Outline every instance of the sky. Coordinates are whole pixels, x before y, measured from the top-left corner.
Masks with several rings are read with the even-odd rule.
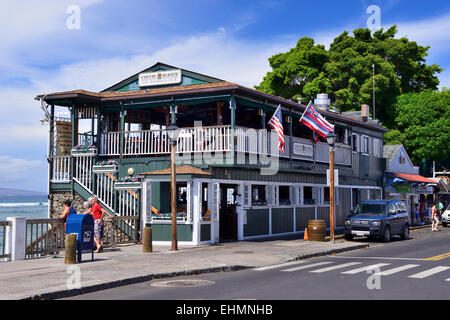
[[[277,53],[285,52],[294,46],[300,37],[308,36],[327,47],[339,33],[373,25],[372,11],[367,12],[369,5],[378,5],[380,12],[380,26],[386,29],[396,23],[399,34],[430,48],[426,63],[439,65],[445,70],[439,76],[441,82],[440,87],[450,87],[450,1],[427,1],[405,0],[374,1],[343,1],[205,0],[129,0],[125,1],[113,0],[0,0],[0,28],[2,36],[0,48],[0,186],[40,191],[47,190],[47,162],[46,157],[48,126],[40,124],[43,114],[38,101],[33,100],[38,94],[77,89],[99,91],[160,61],[169,64],[251,87],[259,83],[270,69],[268,58]],[[79,9],[79,20],[75,19],[77,11],[73,11],[71,5]]]

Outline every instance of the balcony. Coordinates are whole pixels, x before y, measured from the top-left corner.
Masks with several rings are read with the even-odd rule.
[[[190,127],[180,128],[175,152],[179,154],[190,153],[219,152],[231,152],[234,146],[234,151],[249,154],[256,154],[270,156],[278,156],[282,158],[287,158],[328,163],[329,159],[329,147],[326,143],[318,142],[314,147],[311,140],[295,137],[285,136],[285,152],[281,153],[277,148],[278,140],[277,135],[272,131],[260,129],[255,129],[237,126],[233,134],[231,125],[218,125],[220,126]],[[123,156],[129,156],[133,157],[146,156],[169,155],[170,151],[169,139],[166,130],[123,131]],[[101,134],[99,156],[120,156],[121,132],[107,132]],[[352,155],[351,146],[336,147],[335,154],[335,163],[343,165],[352,165]],[[234,143],[232,139],[234,135]]]

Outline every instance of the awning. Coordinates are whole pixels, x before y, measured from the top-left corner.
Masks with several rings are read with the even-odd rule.
[[[436,185],[439,184],[435,181],[431,179],[418,175],[411,174],[407,174],[397,173],[393,172],[392,174],[397,177],[404,180],[412,182],[423,183],[427,183]]]

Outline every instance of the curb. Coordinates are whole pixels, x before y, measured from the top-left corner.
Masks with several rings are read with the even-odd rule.
[[[101,284],[87,286],[79,289],[69,289],[35,295],[20,299],[18,300],[48,300],[64,298],[90,293],[102,290],[114,288],[127,285],[145,282],[153,280],[168,278],[186,275],[196,275],[205,273],[226,272],[236,271],[253,268],[254,266],[231,265],[233,266],[227,266],[180,271],[165,273],[160,273],[137,277],[113,281]],[[370,246],[367,243],[355,246],[346,248],[335,249],[298,256],[296,256],[285,261],[293,261],[316,257],[329,255],[348,251],[366,248]]]
[[[197,269],[181,271],[177,271],[168,273],[160,273],[137,277],[113,281],[101,284],[87,286],[79,289],[69,289],[35,295],[20,299],[18,300],[49,300],[70,297],[102,290],[109,289],[132,284],[140,283],[152,280],[181,276],[186,275],[195,275],[204,273],[227,272],[236,271],[246,269],[251,267],[237,265],[232,266],[214,267],[213,268]]]
[[[369,244],[362,244],[360,245],[359,245],[347,248],[334,249],[317,253],[308,254],[304,255],[297,256],[293,258],[289,258],[289,259],[285,261],[289,262],[299,260],[307,259],[308,258],[317,257],[335,254],[344,252],[349,251],[367,248],[369,247]]]

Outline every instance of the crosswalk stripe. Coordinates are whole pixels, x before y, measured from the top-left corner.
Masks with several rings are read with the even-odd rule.
[[[450,281],[450,278],[449,278],[444,281]]]
[[[370,270],[375,268],[379,268],[385,266],[390,265],[390,263],[377,263],[379,264],[375,264],[364,267],[359,268],[343,272],[341,273],[344,274],[354,274],[362,272],[367,272],[365,271]]]
[[[361,262],[351,262],[343,264],[327,267],[315,270],[309,271],[312,272],[317,273],[321,273],[329,271],[343,268],[359,264],[363,263]]]
[[[446,270],[449,269],[450,269],[450,267],[443,266],[439,266],[425,271],[414,274],[409,276],[411,278],[416,278],[421,279],[432,275]]]
[[[291,272],[300,270],[308,268],[310,268],[327,264],[329,264],[332,262],[319,262],[317,263],[312,264],[296,267],[282,270],[280,271],[287,272]]]
[[[267,266],[254,268],[253,270],[256,271],[264,271],[272,269],[280,268],[282,267],[294,265],[304,263],[309,261],[303,260],[299,260],[301,261],[294,261],[280,264]]]
[[[420,265],[412,264],[406,264],[406,265],[399,267],[387,270],[384,271],[379,273],[375,274],[376,275],[384,276],[389,275],[402,271],[419,266]]]

